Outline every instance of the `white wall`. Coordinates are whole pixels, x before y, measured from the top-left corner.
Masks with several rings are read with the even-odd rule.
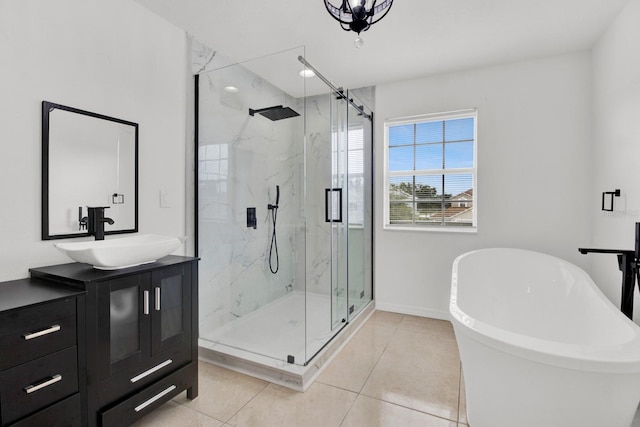
[[[40,241],[41,149],[41,101],[46,100],[139,123],[139,214],[140,232],[185,235],[185,123],[188,84],[187,42],[185,33],[130,0],[99,1],[95,0],[41,0],[19,1],[0,0],[0,115],[2,122],[0,129],[0,182],[2,198],[0,205],[0,281],[27,277],[29,267],[63,263],[72,261],[53,248],[53,241]],[[167,189],[172,203],[170,208],[159,208],[159,189]]]
[[[376,180],[375,231],[375,294],[377,308],[411,314],[448,318],[451,265],[456,256],[473,249],[487,247],[516,247],[537,250],[561,257],[582,266],[588,261],[576,249],[589,241],[589,218],[584,212],[592,193],[589,189],[589,164],[591,144],[591,95],[590,58],[587,52],[503,65],[377,86],[376,92],[375,157]],[[478,179],[477,188],[478,234],[383,230],[383,224],[383,185],[384,119],[463,109],[478,108]]]
[[[640,58],[637,54],[640,50],[640,0],[631,0],[594,47],[592,56],[594,93],[593,108],[593,184],[589,194],[589,209],[594,212],[593,221],[593,247],[634,249],[634,223],[640,221]],[[592,266],[592,276],[607,296],[618,305],[620,300],[621,274],[618,270],[615,255],[590,255]],[[601,192],[621,189],[622,197],[616,201],[616,211],[612,213],[600,212]],[[635,313],[639,313],[640,302],[637,297]]]

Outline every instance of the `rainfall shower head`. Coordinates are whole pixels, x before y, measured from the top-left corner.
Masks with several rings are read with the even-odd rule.
[[[249,115],[253,117],[256,113],[273,121],[294,117],[299,116],[299,113],[293,110],[289,107],[284,107],[281,105],[271,107],[254,110],[255,109],[249,109]]]

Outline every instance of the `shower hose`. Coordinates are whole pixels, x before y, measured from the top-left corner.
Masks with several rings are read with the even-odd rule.
[[[277,216],[277,212],[278,208],[277,205],[272,207],[271,211],[272,217],[273,228],[271,241],[269,253],[269,266],[271,273],[276,274],[279,268],[279,260],[277,242],[276,228]],[[274,268],[272,259],[274,254],[275,251],[275,268]]]

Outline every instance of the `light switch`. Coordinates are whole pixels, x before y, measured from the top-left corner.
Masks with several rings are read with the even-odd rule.
[[[170,202],[169,191],[165,189],[161,189],[160,192],[160,207],[163,208],[170,208],[171,203]]]

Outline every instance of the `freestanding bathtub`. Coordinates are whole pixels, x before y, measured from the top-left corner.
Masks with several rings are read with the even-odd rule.
[[[588,275],[580,268],[564,260],[540,253],[517,249],[483,249],[461,255],[453,262],[450,312],[462,362],[466,392],[469,427],[630,427],[640,400],[640,328],[623,315],[600,291]]]

